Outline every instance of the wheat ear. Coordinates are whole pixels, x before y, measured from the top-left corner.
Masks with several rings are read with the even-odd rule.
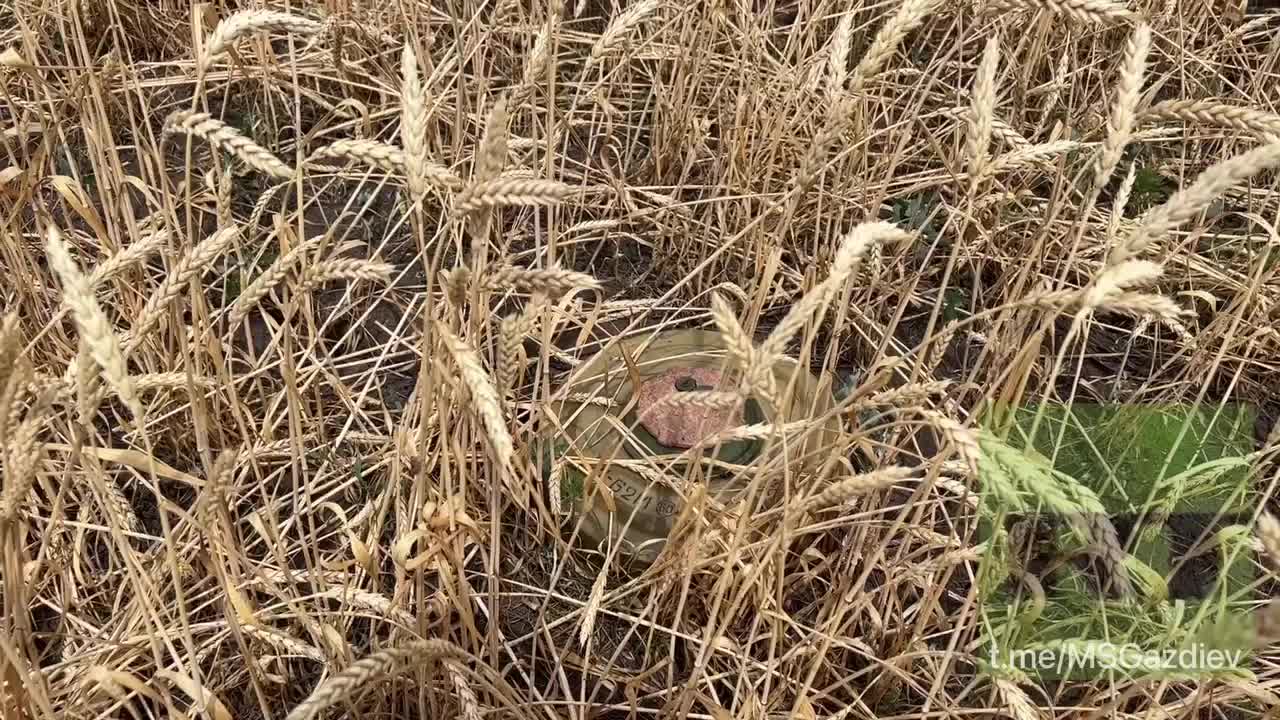
[[[728,302],[718,292],[713,292],[711,298],[711,315],[723,342],[728,350],[731,357],[738,363],[745,366],[754,353],[754,344],[751,338],[742,327]]]
[[[1145,215],[1136,230],[1112,249],[1107,265],[1115,265],[1136,255],[1177,227],[1200,214],[1223,193],[1260,172],[1280,166],[1280,141],[1256,148],[1211,166],[1198,176],[1191,185],[1177,192],[1163,204]]]
[[[1280,521],[1269,513],[1264,512],[1259,516],[1256,527],[1256,533],[1272,563],[1280,567]]]
[[[811,143],[791,181],[791,193],[794,199],[813,185],[825,163],[828,150],[850,126],[856,109],[856,95],[861,92],[867,80],[876,75],[896,50],[904,37],[924,20],[940,0],[905,0],[896,13],[880,28],[867,51],[854,69],[849,84],[851,95],[831,106],[826,122]]]
[[[1146,64],[1146,60],[1151,44],[1151,29],[1146,23],[1140,23],[1130,35],[1127,43],[1118,86],[1107,123],[1107,133],[1095,166],[1094,187],[1100,189],[1106,185],[1118,164],[1131,137],[1135,121],[1135,111],[1140,96]]]
[[[889,222],[875,222],[859,224],[842,240],[828,278],[793,306],[761,345],[760,351],[767,358],[782,355],[786,345],[819,307],[825,307],[836,292],[840,290],[855,272],[863,257],[876,243],[893,244],[909,241],[912,235]]]
[[[486,274],[484,281],[485,287],[490,290],[499,290],[512,288],[523,291],[530,290],[555,296],[576,288],[597,289],[601,287],[599,281],[589,274],[553,267],[544,269],[519,267],[510,265],[501,265]]]
[[[855,475],[835,483],[813,496],[806,498],[799,498],[792,503],[802,512],[814,512],[842,504],[855,497],[873,492],[903,481],[912,476],[912,469],[898,466],[891,466],[866,473]]]
[[[105,260],[93,269],[88,277],[91,286],[97,287],[124,271],[129,266],[142,262],[156,252],[169,236],[167,231],[159,230],[148,234]]]
[[[848,59],[851,48],[854,13],[848,12],[842,16],[831,38],[828,62],[827,93],[831,102],[837,102],[844,92],[844,88],[848,75]]]
[[[515,493],[515,484],[512,475],[514,451],[514,445],[501,410],[501,402],[494,384],[481,362],[479,355],[471,346],[442,323],[437,323],[437,330],[460,371],[461,378],[470,393],[472,402],[482,421],[505,481]],[[521,494],[516,494],[517,500],[522,500]]]
[[[595,63],[624,43],[631,32],[662,6],[662,0],[641,0],[616,17],[609,25],[593,46],[590,55],[590,62]]]
[[[551,62],[550,47],[551,24],[545,24],[537,35],[526,59],[523,69],[521,83],[512,97],[511,104],[518,106],[531,95],[534,89],[544,80]]]
[[[966,134],[966,146],[971,176],[976,179],[981,178],[988,162],[990,140],[992,133],[995,103],[995,83],[999,62],[999,38],[993,35],[986,43],[975,79],[968,130]]]
[[[420,199],[425,195],[428,186],[427,129],[428,114],[425,88],[419,78],[417,58],[411,46],[406,43],[402,55],[401,118],[401,137],[404,148],[404,161],[409,189],[413,198]]]
[[[320,235],[300,243],[283,255],[278,257],[269,267],[247,285],[237,297],[231,309],[228,324],[236,328],[252,309],[258,305],[267,294],[283,281],[295,264],[319,243]]]
[[[148,299],[136,323],[131,329],[126,349],[132,351],[159,323],[169,305],[180,296],[196,276],[207,271],[225,251],[230,243],[239,233],[239,226],[233,226],[217,231],[183,255]]]
[[[242,134],[237,130],[203,112],[179,111],[170,116],[165,123],[165,132],[186,134],[201,138],[213,145],[238,157],[249,166],[277,179],[289,179],[293,174],[293,170],[286,164],[270,152]]]
[[[1156,103],[1142,112],[1143,121],[1162,120],[1174,120],[1210,126],[1231,128],[1252,134],[1268,143],[1280,141],[1280,115],[1251,108],[1230,105],[1210,99],[1174,99]]]
[[[309,35],[319,33],[323,28],[323,24],[309,19],[281,12],[262,10],[247,10],[235,13],[220,21],[206,41],[200,60],[200,68],[205,69],[218,57],[225,53],[239,38],[254,33],[279,30],[294,34]]]
[[[466,214],[485,208],[507,206],[551,206],[559,204],[573,194],[573,189],[564,183],[549,180],[516,178],[498,178],[492,180],[469,185],[456,195],[454,201],[454,212]]]
[[[339,158],[355,160],[364,164],[396,173],[406,172],[406,161],[404,151],[398,147],[374,140],[354,139],[342,139],[316,150],[307,160],[307,165],[324,158]],[[443,189],[456,190],[462,186],[462,179],[445,167],[434,162],[424,161],[422,169],[426,181],[430,184]]]
[[[21,360],[20,354],[22,347],[17,312],[11,312],[0,318],[0,453],[7,442],[10,412],[15,405],[18,392],[28,384],[30,369]]]
[[[381,262],[350,258],[323,261],[309,266],[305,269],[297,294],[306,294],[324,283],[339,279],[372,281],[386,284],[395,269],[393,265]]]
[[[1086,308],[1092,309],[1103,305],[1109,297],[1119,292],[1138,285],[1152,282],[1160,276],[1163,270],[1162,266],[1156,263],[1138,260],[1127,260],[1119,264],[1107,268],[1099,275],[1090,288],[1085,291],[1082,304]]]
[[[412,642],[400,647],[387,648],[360,659],[317,686],[307,698],[288,713],[285,720],[311,720],[319,715],[326,709],[341,702],[380,678],[396,675],[413,661],[454,659],[465,660],[470,658],[469,654],[445,640],[434,638]]]
[[[1074,20],[1085,23],[1106,24],[1132,19],[1135,15],[1128,7],[1112,0],[988,0],[984,9],[990,11],[1012,12],[1023,11],[1038,11],[1042,10],[1064,15]]]
[[[5,458],[4,476],[7,481],[0,497],[0,520],[10,521],[17,516],[36,478],[36,468],[41,456],[43,445],[39,440],[39,434],[47,425],[54,392],[43,392],[37,397],[36,401],[30,408],[25,419],[14,428],[5,446],[0,446]]]
[[[142,407],[126,365],[124,353],[108,319],[99,304],[86,277],[79,270],[61,233],[56,227],[49,226],[46,250],[50,264],[62,283],[64,300],[71,311],[79,332],[96,364],[101,368],[103,378],[130,410],[136,420],[142,420]]]
[[[1005,173],[1018,171],[1030,167],[1045,167],[1047,161],[1077,149],[1081,147],[1081,143],[1069,140],[1058,140],[1045,143],[1025,146],[1003,154],[993,160],[984,170],[984,176],[993,176]]]
[[[520,370],[522,347],[524,338],[532,333],[539,315],[546,303],[546,297],[540,293],[535,293],[520,313],[508,316],[501,321],[499,330],[498,359],[496,378],[497,388],[500,395],[504,395],[513,387]]]

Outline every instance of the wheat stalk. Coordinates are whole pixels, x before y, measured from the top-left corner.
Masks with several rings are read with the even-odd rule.
[[[80,334],[96,364],[101,368],[103,378],[130,410],[136,420],[142,418],[142,407],[127,368],[124,353],[108,319],[99,304],[86,277],[80,272],[60,231],[55,226],[49,226],[46,249],[50,265],[58,276],[63,287],[63,297],[72,314]]]
[[[966,146],[971,176],[977,179],[982,176],[988,163],[990,138],[992,134],[995,100],[995,83],[999,60],[999,36],[992,36],[986,43],[975,79],[968,130],[966,134]]]
[[[622,13],[616,16],[593,46],[591,52],[589,62],[593,64],[622,45],[633,30],[659,9],[662,5],[662,0],[640,0]]]
[[[425,195],[428,186],[427,127],[428,114],[425,88],[419,78],[417,59],[411,46],[406,43],[402,54],[401,119],[401,137],[404,150],[403,154],[408,186],[413,197],[418,200]]]
[[[1141,92],[1147,57],[1151,44],[1151,29],[1146,23],[1140,23],[1130,35],[1127,43],[1118,86],[1107,123],[1107,133],[1095,166],[1094,187],[1100,189],[1106,185],[1119,162],[1123,152],[1131,137],[1135,121],[1135,111]]]
[[[489,207],[512,206],[552,206],[558,204],[573,194],[573,189],[564,183],[549,180],[516,178],[499,178],[469,185],[456,195],[454,201],[454,212],[465,214]]]
[[[828,74],[827,91],[830,101],[836,103],[842,95],[848,75],[848,59],[851,48],[854,13],[848,12],[843,15],[837,25],[830,42],[830,50],[828,58]]]
[[[1252,134],[1268,143],[1280,141],[1280,115],[1247,107],[1234,106],[1210,99],[1173,99],[1154,104],[1141,113],[1142,121],[1174,120],[1210,126],[1231,128]]]
[[[1261,171],[1280,166],[1280,141],[1256,148],[1211,166],[1199,175],[1191,185],[1177,192],[1164,203],[1145,215],[1137,229],[1113,248],[1107,261],[1107,265],[1116,265],[1136,255],[1177,227],[1197,216],[1222,194]]]
[[[504,479],[517,499],[522,499],[522,495],[516,492],[512,475],[513,467],[514,445],[501,410],[501,402],[494,384],[481,362],[479,355],[471,346],[442,323],[437,323],[437,330],[460,371],[461,379],[470,392],[471,399],[481,419],[500,467]]]
[[[220,21],[206,41],[199,65],[202,70],[207,69],[216,58],[227,52],[239,38],[254,33],[277,30],[300,35],[310,35],[318,33],[323,29],[323,24],[309,19],[285,13],[265,10],[246,10],[235,13]]]
[[[798,514],[809,513],[844,504],[854,497],[871,493],[910,478],[913,472],[911,468],[896,466],[890,466],[850,477],[835,483],[813,496],[806,498],[799,498],[792,502]]]
[[[212,145],[236,156],[249,166],[275,178],[288,180],[293,174],[293,170],[286,164],[270,152],[228,125],[206,113],[189,111],[180,111],[170,115],[165,124],[165,132],[187,134],[204,139]]]
[[[393,265],[374,261],[350,258],[324,261],[308,266],[303,273],[297,294],[306,294],[322,284],[339,279],[373,281],[387,284],[394,269]]]
[[[1135,14],[1124,5],[1110,0],[987,0],[983,9],[990,11],[1012,12],[1023,11],[1047,11],[1057,14],[1061,14],[1079,22],[1101,24],[1108,24],[1134,18]]]
[[[181,295],[195,277],[207,271],[224,252],[240,231],[239,226],[231,226],[217,231],[183,255],[171,269],[161,284],[148,299],[140,314],[139,319],[131,329],[129,339],[126,344],[126,352],[134,350],[159,323],[169,305]]]
[[[285,720],[310,720],[318,716],[326,709],[351,697],[357,692],[383,677],[396,675],[413,661],[454,659],[465,660],[471,658],[466,652],[445,640],[433,638],[415,641],[399,647],[387,648],[362,658],[318,685],[307,698],[288,713]]]

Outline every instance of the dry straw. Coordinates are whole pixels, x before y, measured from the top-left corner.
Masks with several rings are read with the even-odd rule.
[[[995,83],[999,60],[999,37],[993,36],[988,39],[980,62],[975,80],[968,130],[966,136],[966,146],[971,175],[975,178],[981,177],[987,165],[989,156],[989,145],[992,132],[995,103]]]
[[[323,24],[309,19],[281,12],[263,10],[248,10],[235,13],[219,22],[207,40],[200,61],[200,68],[205,69],[217,58],[228,51],[239,38],[252,34],[273,31],[281,31],[301,35],[310,35],[318,33],[323,29]]]
[[[183,255],[166,276],[159,287],[152,293],[140,314],[139,319],[131,329],[127,349],[131,351],[158,325],[169,305],[181,295],[195,277],[209,270],[226,250],[234,238],[238,236],[240,230],[238,226],[231,226],[217,231]]]
[[[70,309],[80,334],[94,361],[101,369],[104,380],[114,390],[136,419],[142,418],[142,407],[132,380],[128,373],[124,353],[111,325],[93,293],[87,278],[80,272],[60,231],[52,225],[48,231],[46,250],[50,264],[62,284],[64,301]]]
[[[1119,162],[1123,152],[1131,137],[1135,121],[1135,112],[1141,92],[1147,57],[1151,44],[1151,29],[1146,23],[1140,23],[1130,35],[1127,43],[1118,86],[1107,123],[1107,133],[1095,166],[1094,187],[1099,189],[1106,185]]]
[[[314,689],[309,697],[288,713],[285,720],[310,720],[321,715],[327,708],[342,702],[374,682],[385,677],[394,676],[410,665],[425,661],[452,659],[465,660],[470,657],[466,652],[445,640],[433,638],[411,642],[403,646],[383,649],[359,660],[323,682]]]
[[[1256,109],[1231,105],[1210,99],[1174,99],[1156,103],[1142,112],[1142,120],[1147,121],[1170,120],[1187,122],[1205,126],[1230,128],[1252,134],[1267,142],[1280,142],[1280,115]]]
[[[275,178],[288,180],[294,173],[290,167],[270,152],[242,134],[237,130],[214,118],[208,113],[188,111],[179,111],[168,118],[165,124],[165,132],[186,134],[201,138],[213,145],[236,156],[249,166]]]
[[[1163,204],[1145,215],[1137,229],[1113,248],[1106,264],[1116,265],[1138,254],[1179,226],[1200,214],[1222,194],[1260,172],[1280,166],[1280,141],[1256,148],[1211,166],[1198,176],[1191,185],[1177,192]]]

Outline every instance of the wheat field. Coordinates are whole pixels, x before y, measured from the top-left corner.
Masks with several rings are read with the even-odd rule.
[[[1266,600],[1280,567],[1280,525],[1270,514],[1280,470],[1280,14],[1263,6],[1208,0],[755,0],[526,0],[235,2],[8,0],[0,3],[0,430],[0,717],[17,719],[608,718],[624,719],[1261,718],[1280,712],[1280,666],[1266,630],[1280,623]],[[1257,502],[1201,553],[1240,547],[1256,576],[1248,598],[1231,600],[1260,619],[1248,670],[1208,677],[1089,677],[1044,684],[985,663],[981,562],[1002,552],[980,536],[976,510],[989,499],[1035,497],[1092,514],[1076,525],[1124,591],[1151,591],[1087,491],[1046,474],[989,477],[983,465],[1004,451],[980,424],[981,409],[1053,402],[1257,407],[1256,445],[1240,462]],[[678,401],[704,409],[793,406],[798,390],[769,371],[781,361],[809,369],[835,399],[824,413],[735,427],[721,438],[758,440],[769,458],[739,471],[743,493],[711,493],[699,463],[637,469],[680,500],[669,536],[651,563],[583,536],[579,504],[614,508],[606,461],[545,453],[561,424],[566,378],[623,339],[701,328],[724,340],[728,384]]]

